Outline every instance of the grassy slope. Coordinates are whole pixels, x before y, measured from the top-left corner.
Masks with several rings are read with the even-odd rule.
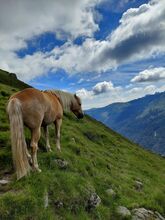
[[[40,139],[39,163],[43,173],[33,173],[28,177],[24,178],[19,181],[15,181],[15,177],[13,173],[11,157],[8,122],[5,110],[5,106],[9,95],[13,93],[16,89],[7,85],[0,84],[0,174],[1,178],[10,174],[13,180],[8,186],[0,186],[0,219],[77,219],[119,219],[115,214],[115,208],[119,205],[123,205],[129,208],[140,207],[144,207],[159,211],[161,214],[165,215],[165,159],[144,150],[140,148],[98,122],[86,116],[83,120],[79,121],[71,114],[67,114],[64,118],[62,128],[62,138],[61,140],[62,150],[61,154],[55,149],[54,138],[54,128],[50,126],[51,145],[54,152],[48,153],[44,151],[44,138]],[[88,213],[85,209],[86,204],[89,197],[92,192],[96,192],[100,197],[102,201],[100,206]],[[69,166],[64,170],[59,169],[54,160],[57,158],[62,158],[69,162]],[[134,180],[139,180],[143,182],[144,186],[143,190],[139,192],[134,189]],[[113,197],[106,194],[106,189],[113,188],[117,194]],[[44,208],[44,198],[48,193],[49,203],[48,208]],[[62,201],[64,206],[60,208],[57,207],[57,201]],[[27,141],[29,140],[29,133],[26,131]],[[4,97],[2,90],[6,92]]]

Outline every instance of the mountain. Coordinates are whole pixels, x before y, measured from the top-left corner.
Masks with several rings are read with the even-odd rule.
[[[158,153],[165,155],[165,113],[165,92],[161,93],[157,93],[153,95],[148,95],[142,98],[137,99],[129,102],[123,103],[115,103],[102,108],[94,109],[87,110],[86,113],[98,120],[102,122],[109,127],[113,129],[131,140],[145,147],[146,148]]]
[[[31,219],[38,220],[57,220],[61,219],[72,220],[87,220],[91,219],[95,220],[106,219],[114,220],[127,219],[132,219],[129,217],[121,217],[116,211],[119,206],[127,207],[132,212],[133,209],[142,207],[148,210],[156,211],[165,216],[165,190],[164,186],[165,172],[165,159],[160,156],[141,148],[104,125],[88,116],[85,116],[83,120],[78,120],[71,114],[65,114],[63,121],[61,139],[62,151],[58,152],[55,147],[54,134],[54,127],[50,125],[50,141],[53,152],[46,152],[44,147],[45,143],[43,135],[39,143],[39,150],[38,157],[41,173],[33,173],[17,182],[12,165],[9,125],[5,109],[8,98],[12,93],[18,91],[19,87],[14,87],[8,84],[0,83],[0,219],[5,220],[9,219],[16,220],[20,219],[25,220]],[[26,130],[27,143],[29,143],[29,132]],[[15,77],[13,85],[17,85],[18,81]],[[25,85],[19,81],[20,89]],[[6,185],[3,180],[10,180]]]

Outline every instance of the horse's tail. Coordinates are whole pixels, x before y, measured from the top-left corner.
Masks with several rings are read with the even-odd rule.
[[[7,108],[7,111],[9,115],[10,125],[11,137],[12,153],[13,161],[16,171],[17,179],[19,179],[24,176],[27,175],[30,170],[30,167],[27,156],[27,147],[24,134],[24,128],[23,123],[22,110],[20,101],[16,98],[11,98],[9,101]]]

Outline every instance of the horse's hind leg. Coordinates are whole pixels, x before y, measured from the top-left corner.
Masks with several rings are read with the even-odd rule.
[[[56,146],[59,151],[61,151],[60,142],[60,130],[62,122],[62,119],[57,119],[55,122],[56,137]]]
[[[26,153],[29,163],[32,164],[32,158],[27,148],[26,149]]]
[[[52,151],[50,146],[49,139],[49,133],[48,126],[44,126],[44,132],[46,140],[46,150],[51,152]]]
[[[32,165],[33,169],[38,171],[41,172],[41,170],[39,168],[37,158],[38,142],[40,138],[41,132],[40,133],[40,128],[41,127],[37,128],[31,130],[32,134],[31,143],[30,145],[32,149]]]

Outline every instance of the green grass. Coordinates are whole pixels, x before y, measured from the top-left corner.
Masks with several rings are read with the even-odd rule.
[[[60,154],[55,147],[54,127],[50,125],[50,141],[53,152],[47,153],[44,148],[45,144],[43,136],[39,143],[40,149],[38,153],[39,166],[43,171],[40,173],[33,173],[29,176],[16,181],[14,171],[12,167],[11,151],[8,120],[5,112],[5,108],[8,98],[16,89],[8,85],[0,84],[0,177],[2,178],[7,175],[11,175],[12,181],[8,186],[0,187],[0,219],[27,219],[51,219],[65,219],[70,220],[103,219],[119,219],[115,212],[117,206],[122,205],[130,209],[138,207],[144,207],[148,209],[156,210],[165,216],[165,159],[141,148],[103,125],[87,116],[82,120],[78,120],[71,114],[65,114],[63,121],[61,135],[61,144],[62,150]],[[87,202],[92,192],[96,192],[102,200],[100,205],[96,208],[89,211],[86,210]],[[56,164],[54,160],[60,158],[68,161],[68,167],[65,169],[60,169]],[[143,182],[143,189],[139,192],[134,188],[135,180],[139,180]],[[44,209],[44,196],[48,194],[49,206]],[[115,196],[107,195],[106,190],[111,188],[116,192]],[[59,201],[63,203],[63,207],[58,207]],[[29,132],[26,131],[27,140],[29,141]],[[1,93],[2,89],[7,95]]]

